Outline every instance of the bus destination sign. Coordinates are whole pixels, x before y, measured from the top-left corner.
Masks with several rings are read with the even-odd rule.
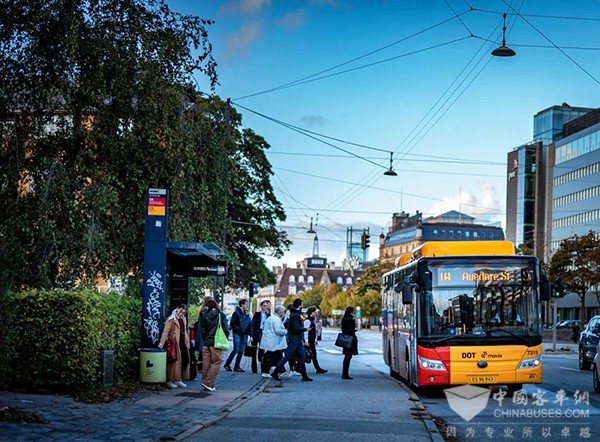
[[[489,282],[496,283],[514,283],[514,273],[506,270],[500,270],[478,269],[478,270],[459,268],[438,268],[437,286],[463,285],[467,283],[471,285],[470,283],[485,283]]]

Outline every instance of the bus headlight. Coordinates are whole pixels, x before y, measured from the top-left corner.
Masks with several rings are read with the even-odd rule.
[[[518,368],[519,369],[530,369],[535,368],[540,366],[542,362],[542,355],[540,355],[534,358],[522,360]]]
[[[421,367],[424,369],[440,371],[446,371],[446,367],[445,366],[441,360],[434,360],[425,358],[421,356],[418,356],[418,360]]]

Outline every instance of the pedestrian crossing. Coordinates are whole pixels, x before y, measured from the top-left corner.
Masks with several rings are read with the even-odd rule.
[[[381,349],[369,348],[359,348],[359,355],[362,354],[377,354],[381,355],[382,354],[382,350]],[[334,355],[339,355],[343,354],[342,350],[337,348],[335,349],[320,349],[317,351],[322,352],[323,352]]]

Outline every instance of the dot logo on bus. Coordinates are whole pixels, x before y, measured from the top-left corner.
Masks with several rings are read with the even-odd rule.
[[[465,359],[470,359],[475,358],[476,353],[474,352],[463,352],[462,354],[462,358]]]

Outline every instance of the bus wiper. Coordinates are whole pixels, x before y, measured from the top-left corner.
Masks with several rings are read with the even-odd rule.
[[[435,344],[438,344],[452,339],[455,338],[461,335],[450,335],[431,341]]]
[[[498,329],[491,329],[487,330],[487,333],[490,334],[494,332],[499,331],[504,332],[510,335],[519,339],[527,345],[529,346],[530,344],[530,340],[522,336],[506,329],[500,328],[496,328]]]

